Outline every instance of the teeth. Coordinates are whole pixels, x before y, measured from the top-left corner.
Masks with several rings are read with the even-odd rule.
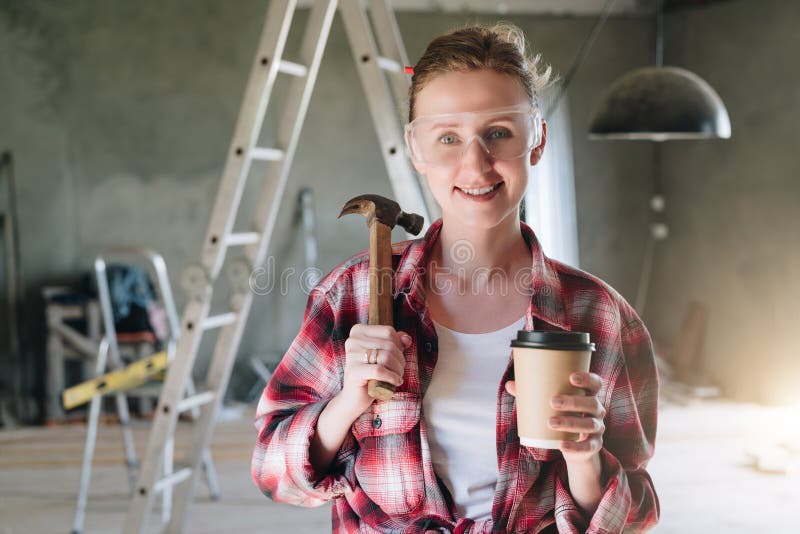
[[[490,192],[497,188],[499,184],[477,189],[460,189],[468,194],[477,196],[485,194]]]

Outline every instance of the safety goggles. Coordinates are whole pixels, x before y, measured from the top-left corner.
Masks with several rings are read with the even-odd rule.
[[[500,160],[510,160],[524,156],[541,143],[542,133],[542,120],[538,107],[527,105],[518,106],[475,112],[467,112],[422,116],[416,118],[405,126],[405,140],[410,154],[413,159],[428,166],[443,167],[459,164],[464,154],[473,141],[477,142],[492,158]]]

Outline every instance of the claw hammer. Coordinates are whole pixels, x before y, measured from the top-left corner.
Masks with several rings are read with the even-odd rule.
[[[403,212],[398,203],[393,200],[375,194],[365,194],[350,199],[341,210],[339,217],[346,214],[359,213],[365,216],[370,232],[369,267],[369,293],[370,297],[369,314],[369,324],[393,326],[392,265],[391,232],[395,225],[399,225],[413,235],[418,234],[423,227],[423,216]],[[368,387],[369,396],[382,400],[389,400],[394,395],[395,385],[382,381],[370,380]]]

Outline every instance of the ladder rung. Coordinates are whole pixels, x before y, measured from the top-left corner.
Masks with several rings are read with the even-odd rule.
[[[285,60],[281,60],[279,64],[278,69],[280,72],[298,77],[305,77],[308,72],[308,68],[304,65],[292,62]]]
[[[216,395],[213,391],[207,391],[186,398],[178,402],[176,408],[178,413],[182,413],[202,405],[210,403],[214,400]]]
[[[261,234],[257,232],[247,232],[245,233],[240,233],[230,234],[226,237],[225,242],[226,246],[230,246],[245,245],[255,244],[259,242],[261,237]]]
[[[171,485],[176,485],[190,477],[192,472],[192,468],[185,467],[157,481],[153,487],[153,493],[157,494],[164,490],[167,487]]]
[[[231,312],[209,317],[208,317],[201,322],[201,328],[204,330],[208,330],[231,324],[236,321],[238,314],[234,312]]]
[[[377,63],[380,68],[386,71],[397,72],[401,72],[401,65],[396,61],[386,57],[378,56],[377,59]]]
[[[279,149],[269,148],[255,147],[251,149],[250,154],[253,159],[265,161],[281,161],[284,157],[284,151]]]

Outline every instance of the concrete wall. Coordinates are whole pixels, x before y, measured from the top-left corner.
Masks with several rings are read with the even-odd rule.
[[[90,267],[94,255],[106,246],[146,245],[164,253],[176,290],[182,270],[197,259],[267,3],[253,0],[222,3],[210,0],[139,2],[82,0],[67,3],[0,1],[0,42],[4,74],[0,79],[0,147],[13,148],[17,161],[23,261],[28,286],[30,353],[26,373],[26,388],[40,389],[43,372],[43,325],[38,291],[42,285],[70,279]],[[585,135],[591,109],[610,82],[625,71],[651,62],[653,33],[646,19],[618,18],[610,20],[570,89],[582,266],[604,278],[632,300],[644,241],[651,154],[649,144],[589,143]],[[320,246],[320,268],[326,271],[368,244],[364,223],[355,217],[336,221],[338,210],[347,198],[365,192],[391,194],[342,25],[336,18],[270,253],[275,257],[277,270],[304,267],[293,211],[298,190],[309,185],[316,193]],[[284,350],[297,331],[306,300],[295,275],[285,296],[276,292],[257,299],[239,356]],[[594,18],[508,17],[523,27],[535,48],[562,74],[568,69]],[[427,13],[400,13],[397,18],[413,63],[432,36],[476,17]],[[299,38],[294,35],[288,50],[293,51]]]
[[[800,403],[794,381],[800,370],[800,353],[794,339],[800,299],[800,192],[797,126],[800,122],[800,73],[796,54],[800,47],[800,5],[796,2],[735,0],[667,17],[666,61],[696,71],[715,87],[728,107],[734,136],[728,141],[666,143],[664,147],[663,173],[672,234],[657,254],[650,327],[665,339],[677,335],[685,305],[692,300],[704,302],[709,308],[709,328],[702,366],[707,375],[739,399]]]

